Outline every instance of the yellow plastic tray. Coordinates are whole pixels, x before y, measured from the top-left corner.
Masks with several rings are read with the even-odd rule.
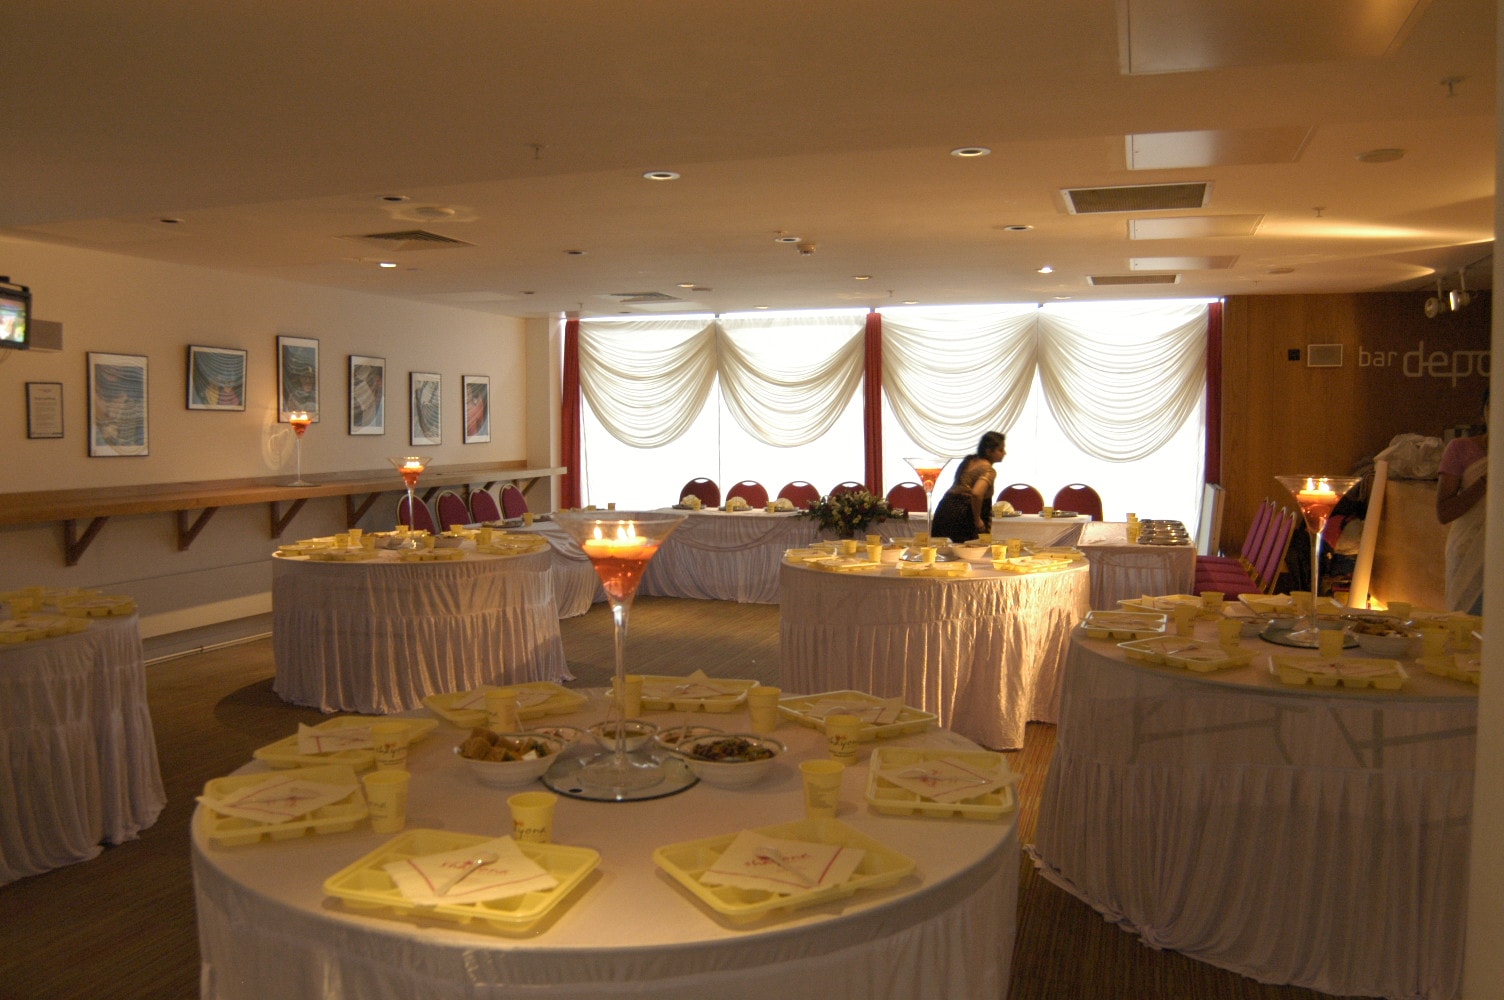
[[[465,550],[457,548],[436,548],[430,549],[402,550],[398,557],[398,561],[405,562],[424,562],[455,561],[464,559],[466,555]]]
[[[895,884],[914,870],[916,862],[835,819],[809,819],[757,828],[753,832],[774,838],[861,848],[865,853],[854,874],[843,883],[789,894],[727,886],[711,886],[700,882],[700,876],[711,867],[738,836],[738,832],[660,847],[652,853],[655,863],[709,908],[735,922],[743,922],[847,897],[858,891],[882,888]]]
[[[1399,690],[1408,676],[1399,661],[1350,657],[1322,660],[1314,659],[1310,656],[1277,656],[1271,657],[1270,669],[1283,683],[1295,686],[1310,684],[1319,688],[1332,688],[1341,685],[1348,688],[1372,687],[1379,690]],[[1312,669],[1316,665],[1331,665],[1334,670]],[[1381,673],[1373,674],[1365,672],[1374,668],[1381,669]]]
[[[988,820],[1000,818],[1017,807],[1017,799],[1013,785],[1021,776],[1011,772],[1004,755],[990,751],[964,751],[894,747],[875,748],[870,760],[866,799],[875,812],[892,815],[919,815],[937,817],[957,817]],[[983,795],[954,802],[937,802],[886,779],[882,773],[933,759],[953,759],[1011,783]]]
[[[1418,660],[1428,673],[1451,678],[1477,685],[1480,679],[1480,655],[1471,653],[1449,654],[1439,656],[1423,657]]]
[[[1247,665],[1252,659],[1253,652],[1236,648],[1229,649],[1216,642],[1180,636],[1163,635],[1149,638],[1126,641],[1118,644],[1131,658],[1153,663],[1178,667],[1198,672],[1208,672]]]
[[[654,685],[686,682],[690,678],[659,675],[643,675],[644,687],[642,706],[645,711],[674,711],[687,712],[700,710],[709,713],[729,713],[744,704],[748,690],[757,685],[756,680],[708,678],[707,682],[720,686],[730,686],[738,689],[727,694],[697,697],[675,697],[671,698],[651,697],[648,693],[648,688]]]
[[[1152,637],[1165,634],[1167,618],[1161,613],[1093,610],[1088,612],[1081,626],[1089,638],[1126,640]]]
[[[27,614],[21,617],[0,622],[0,643],[17,643],[37,640],[69,634],[82,631],[88,627],[88,622],[81,617]]]
[[[1074,562],[1071,558],[1063,556],[1031,555],[1014,558],[992,560],[992,566],[998,572],[1018,574],[1057,572],[1071,568]]]
[[[546,700],[519,709],[519,717],[525,720],[578,711],[588,701],[584,694],[570,690],[553,682],[539,681],[513,685],[490,685],[470,691],[428,695],[423,700],[424,705],[447,722],[465,729],[486,725],[488,714],[483,708],[475,709],[458,707],[472,700],[476,692],[508,686],[534,691],[546,692],[549,696]]]
[[[1285,614],[1296,615],[1300,613],[1297,609],[1292,597],[1287,594],[1240,594],[1237,599],[1255,614]],[[1316,601],[1317,613],[1321,615],[1338,614],[1349,610],[1331,598],[1323,596]]]
[[[325,754],[303,754],[298,752],[298,738],[295,734],[253,751],[253,757],[275,768],[307,767],[335,763],[348,765],[358,772],[374,766],[374,751],[370,749],[354,749]],[[382,716],[345,716],[328,720],[313,727],[321,730],[373,724],[379,722],[400,722],[409,726],[409,743],[416,743],[437,729],[437,720]]]
[[[92,594],[84,596],[59,597],[53,602],[60,612],[70,617],[94,617],[123,616],[133,614],[138,610],[135,600],[129,596]]]
[[[779,706],[781,714],[798,723],[824,732],[824,718],[810,714],[810,709],[823,700],[835,698],[858,703],[879,704],[887,700],[866,693],[852,690],[842,690],[811,695],[780,698]],[[937,715],[904,705],[893,723],[869,724],[863,727],[859,734],[862,742],[927,731],[937,722]]]
[[[264,782],[270,775],[266,772],[217,778],[206,783],[202,797],[204,801],[198,815],[199,828],[210,842],[222,847],[239,846],[255,843],[267,837],[274,841],[293,839],[309,833],[321,834],[349,831],[368,816],[368,806],[354,769],[347,764],[332,764],[277,772],[281,776],[331,784],[349,784],[352,792],[345,798],[322,807],[299,819],[283,823],[260,823],[216,811],[213,803],[241,789]]]
[[[391,862],[464,848],[495,839],[493,835],[478,835],[427,829],[406,830],[389,842],[324,881],[324,893],[342,900],[351,909],[381,910],[399,918],[421,916],[451,921],[505,934],[527,934],[569,898],[572,891],[599,865],[600,857],[596,850],[564,845],[518,842],[521,852],[559,881],[556,888],[496,900],[428,906],[412,903],[404,897],[384,867]]]
[[[345,548],[341,549],[333,548],[310,551],[302,554],[309,561],[350,562],[356,562],[373,560],[379,558],[379,553],[374,549],[368,549],[362,548]]]

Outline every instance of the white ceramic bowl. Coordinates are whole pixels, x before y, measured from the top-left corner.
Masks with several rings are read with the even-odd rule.
[[[714,734],[681,741],[677,751],[695,775],[707,783],[721,787],[742,787],[761,780],[778,756],[787,751],[784,743],[770,737],[751,734]],[[754,759],[739,759],[717,760],[703,756],[713,746],[724,745],[726,741],[737,741],[737,746],[744,745],[762,750],[771,751],[770,755]]]
[[[501,761],[479,760],[462,756],[461,758],[478,780],[487,785],[499,787],[506,787],[527,784],[539,778],[552,764],[566,744],[564,740],[557,737],[531,733],[500,734],[500,738],[512,740],[530,739],[546,746],[549,752],[541,756],[513,761]],[[460,754],[458,746],[455,753]]]
[[[654,735],[654,741],[658,746],[670,750],[677,750],[682,742],[706,736],[723,734],[722,730],[707,725],[681,725],[661,730]]]
[[[634,751],[640,749],[650,741],[658,731],[657,724],[639,719],[626,719],[621,724],[625,730],[624,747],[626,751]],[[607,749],[614,749],[617,735],[616,724],[607,720],[589,726],[589,733]]]
[[[1373,656],[1390,659],[1411,657],[1419,643],[1419,636],[1394,634],[1386,635],[1369,634],[1359,631],[1354,631],[1354,636],[1360,648],[1365,652]]]
[[[571,745],[583,739],[586,734],[584,730],[574,726],[550,724],[534,726],[529,730],[530,734],[556,737],[564,741],[566,745]]]

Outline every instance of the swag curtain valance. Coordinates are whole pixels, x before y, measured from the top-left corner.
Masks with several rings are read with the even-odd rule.
[[[1085,304],[884,311],[882,315],[883,388],[899,424],[918,445],[937,454],[967,454],[981,429],[1011,427],[1022,411],[1038,371],[1044,397],[1059,424],[1080,450],[1107,461],[1129,462],[1158,450],[1192,413],[1204,390],[1208,309],[1205,303]],[[771,446],[794,447],[817,439],[832,426],[862,381],[864,312],[581,321],[579,343],[581,393],[605,428],[621,442],[637,448],[661,447],[682,435],[702,409],[718,377],[728,411],[747,433]]]

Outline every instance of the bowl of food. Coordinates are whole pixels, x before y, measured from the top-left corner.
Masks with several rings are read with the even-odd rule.
[[[689,740],[706,736],[721,735],[723,731],[710,726],[685,724],[660,730],[654,737],[654,742],[659,746],[668,750],[678,750],[681,744]]]
[[[676,751],[696,776],[707,783],[721,787],[742,787],[760,780],[786,748],[782,742],[772,738],[753,734],[722,734],[705,735],[681,741]]]
[[[589,727],[589,733],[608,749],[615,749],[619,726],[624,739],[624,749],[629,752],[640,749],[650,741],[658,731],[656,724],[640,719],[627,719],[619,722],[613,721],[601,721]]]
[[[567,744],[560,737],[536,733],[497,733],[484,729],[475,729],[456,751],[479,781],[484,784],[501,787],[527,784],[541,776]]]
[[[1404,626],[1394,619],[1380,618],[1357,618],[1349,621],[1348,628],[1363,651],[1373,656],[1387,659],[1407,658],[1413,655],[1419,640],[1419,633]]]
[[[541,735],[555,737],[564,741],[567,746],[578,742],[586,736],[585,730],[574,726],[558,724],[535,725],[529,732],[533,735]]]

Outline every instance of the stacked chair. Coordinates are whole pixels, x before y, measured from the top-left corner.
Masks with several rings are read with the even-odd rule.
[[[997,502],[1008,502],[1014,510],[1024,514],[1037,514],[1042,510],[1044,503],[1042,495],[1037,489],[1030,485],[1021,483],[1015,483],[1004,488],[996,497]]]
[[[727,500],[737,497],[744,499],[751,508],[764,508],[768,502],[767,490],[760,484],[755,481],[740,481],[730,488],[727,493]]]
[[[1196,591],[1219,591],[1227,594],[1254,593],[1272,594],[1297,523],[1297,515],[1266,499],[1256,513],[1238,556],[1197,556]]]

